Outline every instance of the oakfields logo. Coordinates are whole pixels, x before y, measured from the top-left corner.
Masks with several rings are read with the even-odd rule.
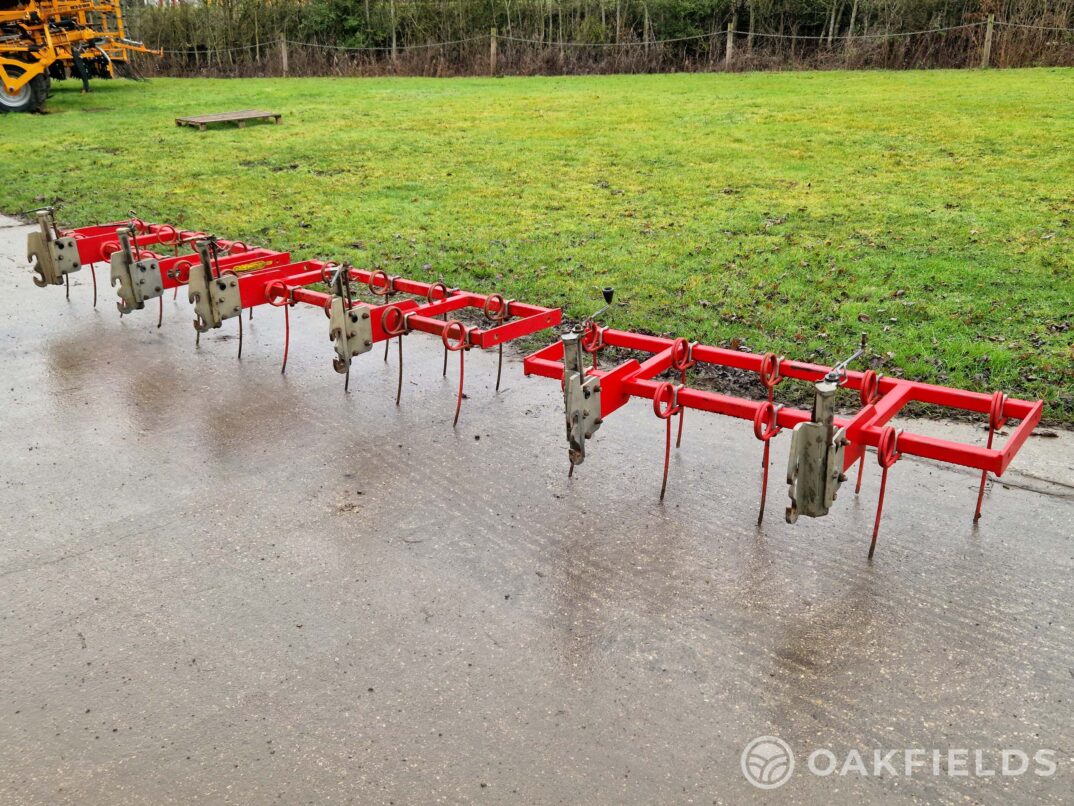
[[[762,789],[774,789],[783,785],[793,774],[795,762],[793,753],[787,743],[777,737],[771,736],[762,736],[753,740],[746,745],[741,757],[741,767],[744,775],[751,784]]]
[[[1040,749],[1031,754],[1020,749],[983,750],[979,749],[878,749],[864,752],[854,749],[838,753],[828,748],[820,748],[812,751],[806,759],[806,768],[810,774],[820,777],[856,775],[863,777],[922,777],[926,776],[969,777],[1016,777],[1030,774],[1041,777],[1052,777],[1057,771],[1056,750]],[[791,777],[795,768],[794,754],[787,743],[775,736],[761,736],[749,742],[741,754],[742,773],[752,785],[762,789],[775,789],[786,783]]]

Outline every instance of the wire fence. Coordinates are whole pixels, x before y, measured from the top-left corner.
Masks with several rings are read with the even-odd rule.
[[[982,19],[960,24],[908,31],[870,31],[817,34],[745,30],[730,25],[703,33],[659,39],[630,37],[614,42],[563,40],[529,37],[497,32],[442,41],[408,42],[370,46],[351,46],[286,38],[220,47],[204,45],[163,49],[164,59],[153,73],[207,72],[231,75],[295,75],[393,73],[428,75],[498,73],[522,74],[560,72],[652,72],[664,70],[762,69],[787,60],[782,43],[790,43],[792,66],[815,67],[1020,66],[1004,55],[1002,34],[1064,34],[1059,40],[1039,41],[1031,52],[1022,46],[1020,58],[1048,64],[1074,64],[1074,28]],[[993,53],[1000,46],[999,58]]]

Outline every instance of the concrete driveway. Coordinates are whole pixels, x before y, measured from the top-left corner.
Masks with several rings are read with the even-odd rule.
[[[847,488],[830,518],[783,523],[786,436],[777,440],[767,520],[755,528],[760,447],[746,423],[691,413],[663,505],[658,500],[664,430],[648,406],[636,402],[607,421],[569,483],[557,384],[522,376],[520,360],[509,360],[502,392],[493,393],[494,355],[471,355],[461,423],[452,431],[455,369],[441,379],[439,343],[418,334],[408,339],[402,406],[394,406],[396,364],[375,352],[356,359],[350,395],[330,366],[326,319],[314,309],[294,310],[289,371],[281,377],[282,312],[258,308],[238,362],[233,321],[195,346],[189,305],[167,299],[160,331],[154,306],[120,320],[102,271],[98,309],[91,309],[88,271],[76,274],[68,303],[61,288],[34,288],[23,258],[26,229],[7,219],[0,230],[0,297],[3,301],[0,403],[0,801],[7,803],[729,803],[1071,802],[1074,797],[1074,453],[1069,435],[1032,439],[1006,480],[989,491],[980,527],[972,527],[975,474],[907,459],[892,469],[878,555],[865,560],[879,475],[872,458],[860,500]],[[765,791],[747,782],[739,762],[748,741],[777,735],[793,749],[797,767],[786,785]],[[1026,773],[1002,775],[1003,749],[1026,753]],[[926,762],[905,775],[906,750],[924,750]],[[896,771],[874,766],[874,752],[891,750]],[[1033,757],[1043,749],[1058,767],[1050,776]],[[962,437],[983,440],[984,431],[956,425]]]

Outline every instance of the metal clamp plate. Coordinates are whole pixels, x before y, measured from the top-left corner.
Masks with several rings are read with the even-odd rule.
[[[564,389],[567,435],[572,463],[579,464],[585,459],[585,441],[593,436],[601,423],[601,395],[600,378],[591,376],[582,381],[578,372],[569,372],[565,380]]]
[[[188,298],[195,308],[195,328],[201,332],[213,328],[219,328],[223,320],[239,315],[242,311],[238,276],[228,274],[215,278],[210,277],[208,266],[203,263],[192,266],[189,273]]]
[[[115,287],[120,300],[117,305],[121,313],[128,313],[134,310],[144,308],[144,299],[159,297],[163,291],[163,286],[158,259],[146,258],[131,263],[127,251],[121,248],[110,256],[111,274],[111,285]]]
[[[828,514],[842,480],[845,445],[842,440],[827,441],[827,428],[823,423],[799,423],[793,430],[789,458],[787,479],[791,504],[787,511],[787,521],[793,523],[799,514],[811,517],[820,517]]]
[[[142,300],[154,298],[161,296],[163,292],[162,277],[158,260],[154,258],[145,258],[135,263],[132,272],[134,283]]]
[[[345,301],[340,295],[332,298],[330,314],[330,339],[334,341],[336,357],[332,363],[338,372],[345,373],[352,357],[372,350],[373,342],[371,316],[369,306],[361,305],[346,310]]]
[[[564,353],[564,378],[563,389],[565,409],[566,431],[569,449],[569,457],[572,465],[582,464],[585,457],[585,441],[593,436],[601,423],[601,389],[599,376],[586,377],[580,334],[572,333],[563,335]]]
[[[82,267],[78,252],[77,243],[74,237],[63,237],[51,239],[42,232],[35,231],[28,234],[27,251],[27,259],[34,263],[34,270],[37,276],[33,279],[37,285],[42,287],[49,284],[60,285],[64,283],[64,275],[77,271]]]

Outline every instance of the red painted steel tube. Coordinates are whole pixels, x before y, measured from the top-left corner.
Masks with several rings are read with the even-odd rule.
[[[917,402],[986,415],[998,405],[1001,418],[1020,421],[1001,448],[984,447],[904,432],[898,435],[899,453],[951,463],[1002,475],[1040,420],[1044,403],[1014,399],[849,370],[841,375],[840,386],[861,392],[862,407],[850,418],[836,418],[835,427],[844,429],[848,443],[843,457],[847,469],[869,448],[879,446],[892,421],[907,404]],[[367,284],[384,298],[384,304],[353,303],[370,308],[373,339],[377,342],[401,334],[384,332],[382,311],[396,307],[405,318],[405,331],[450,337],[459,346],[487,349],[561,323],[561,310],[509,300],[496,293],[482,294],[392,275],[383,270],[345,268],[351,281]],[[830,373],[829,367],[773,356],[699,344],[689,345],[684,340],[593,326],[594,338],[589,340],[594,359],[605,345],[649,354],[643,361],[629,359],[610,369],[590,369],[588,374],[602,379],[601,417],[611,413],[634,397],[652,399],[665,382],[659,379],[672,368],[704,363],[756,373],[760,383],[786,378],[813,383]],[[218,267],[238,273],[241,304],[245,309],[268,303],[271,288],[275,297],[326,309],[332,295],[308,287],[327,282],[336,265],[316,260],[292,263],[289,254],[221,240]],[[159,259],[164,289],[185,284],[182,268],[199,260],[188,244],[205,234],[184,231],[170,225],[132,219],[60,232],[76,239],[83,264],[91,266],[119,247],[116,230],[133,228],[132,244],[138,256]],[[754,421],[764,413],[776,428],[791,428],[812,418],[810,412],[783,407],[773,410],[771,401],[756,401],[683,386],[676,391],[676,405]],[[526,374],[563,379],[563,344],[558,341],[529,356],[523,361]],[[453,313],[469,308],[485,312],[491,327],[470,326],[446,319]]]
[[[886,377],[866,380],[864,372],[847,371],[843,384],[844,388],[861,390],[863,383],[874,384],[879,398],[859,410],[851,419],[835,418],[836,428],[845,428],[849,444],[844,454],[845,471],[861,457],[865,447],[878,447],[885,426],[910,402],[921,402],[973,412],[987,413],[992,405],[993,395]],[[642,363],[627,362],[612,370],[590,370],[587,374],[603,378],[602,418],[624,404],[631,396],[651,399],[660,384],[652,379],[667,371],[672,364],[673,339],[605,328],[600,331],[604,344],[653,354]],[[905,432],[899,435],[899,453],[989,471],[1000,476],[1041,418],[1043,403],[1006,399],[1003,410],[1007,417],[1022,420],[1002,451]],[[693,408],[752,421],[763,403],[684,387],[677,397],[683,408]],[[760,379],[765,370],[766,356],[697,344],[690,353],[696,363],[708,363],[757,373]],[[553,344],[524,359],[525,373],[562,379],[562,343]],[[780,376],[812,382],[822,379],[831,368],[783,359],[778,362]],[[812,418],[810,412],[782,407],[776,415],[780,428],[791,428]]]
[[[186,285],[189,275],[189,270],[186,266],[200,265],[200,256],[194,253],[175,256],[158,256],[163,287],[167,289]],[[218,259],[221,270],[229,270],[240,272],[252,262],[264,262],[270,265],[283,265],[289,262],[290,256],[286,253],[275,252],[271,250],[256,248],[243,253],[222,256]],[[180,276],[172,276],[176,269],[180,270]]]

